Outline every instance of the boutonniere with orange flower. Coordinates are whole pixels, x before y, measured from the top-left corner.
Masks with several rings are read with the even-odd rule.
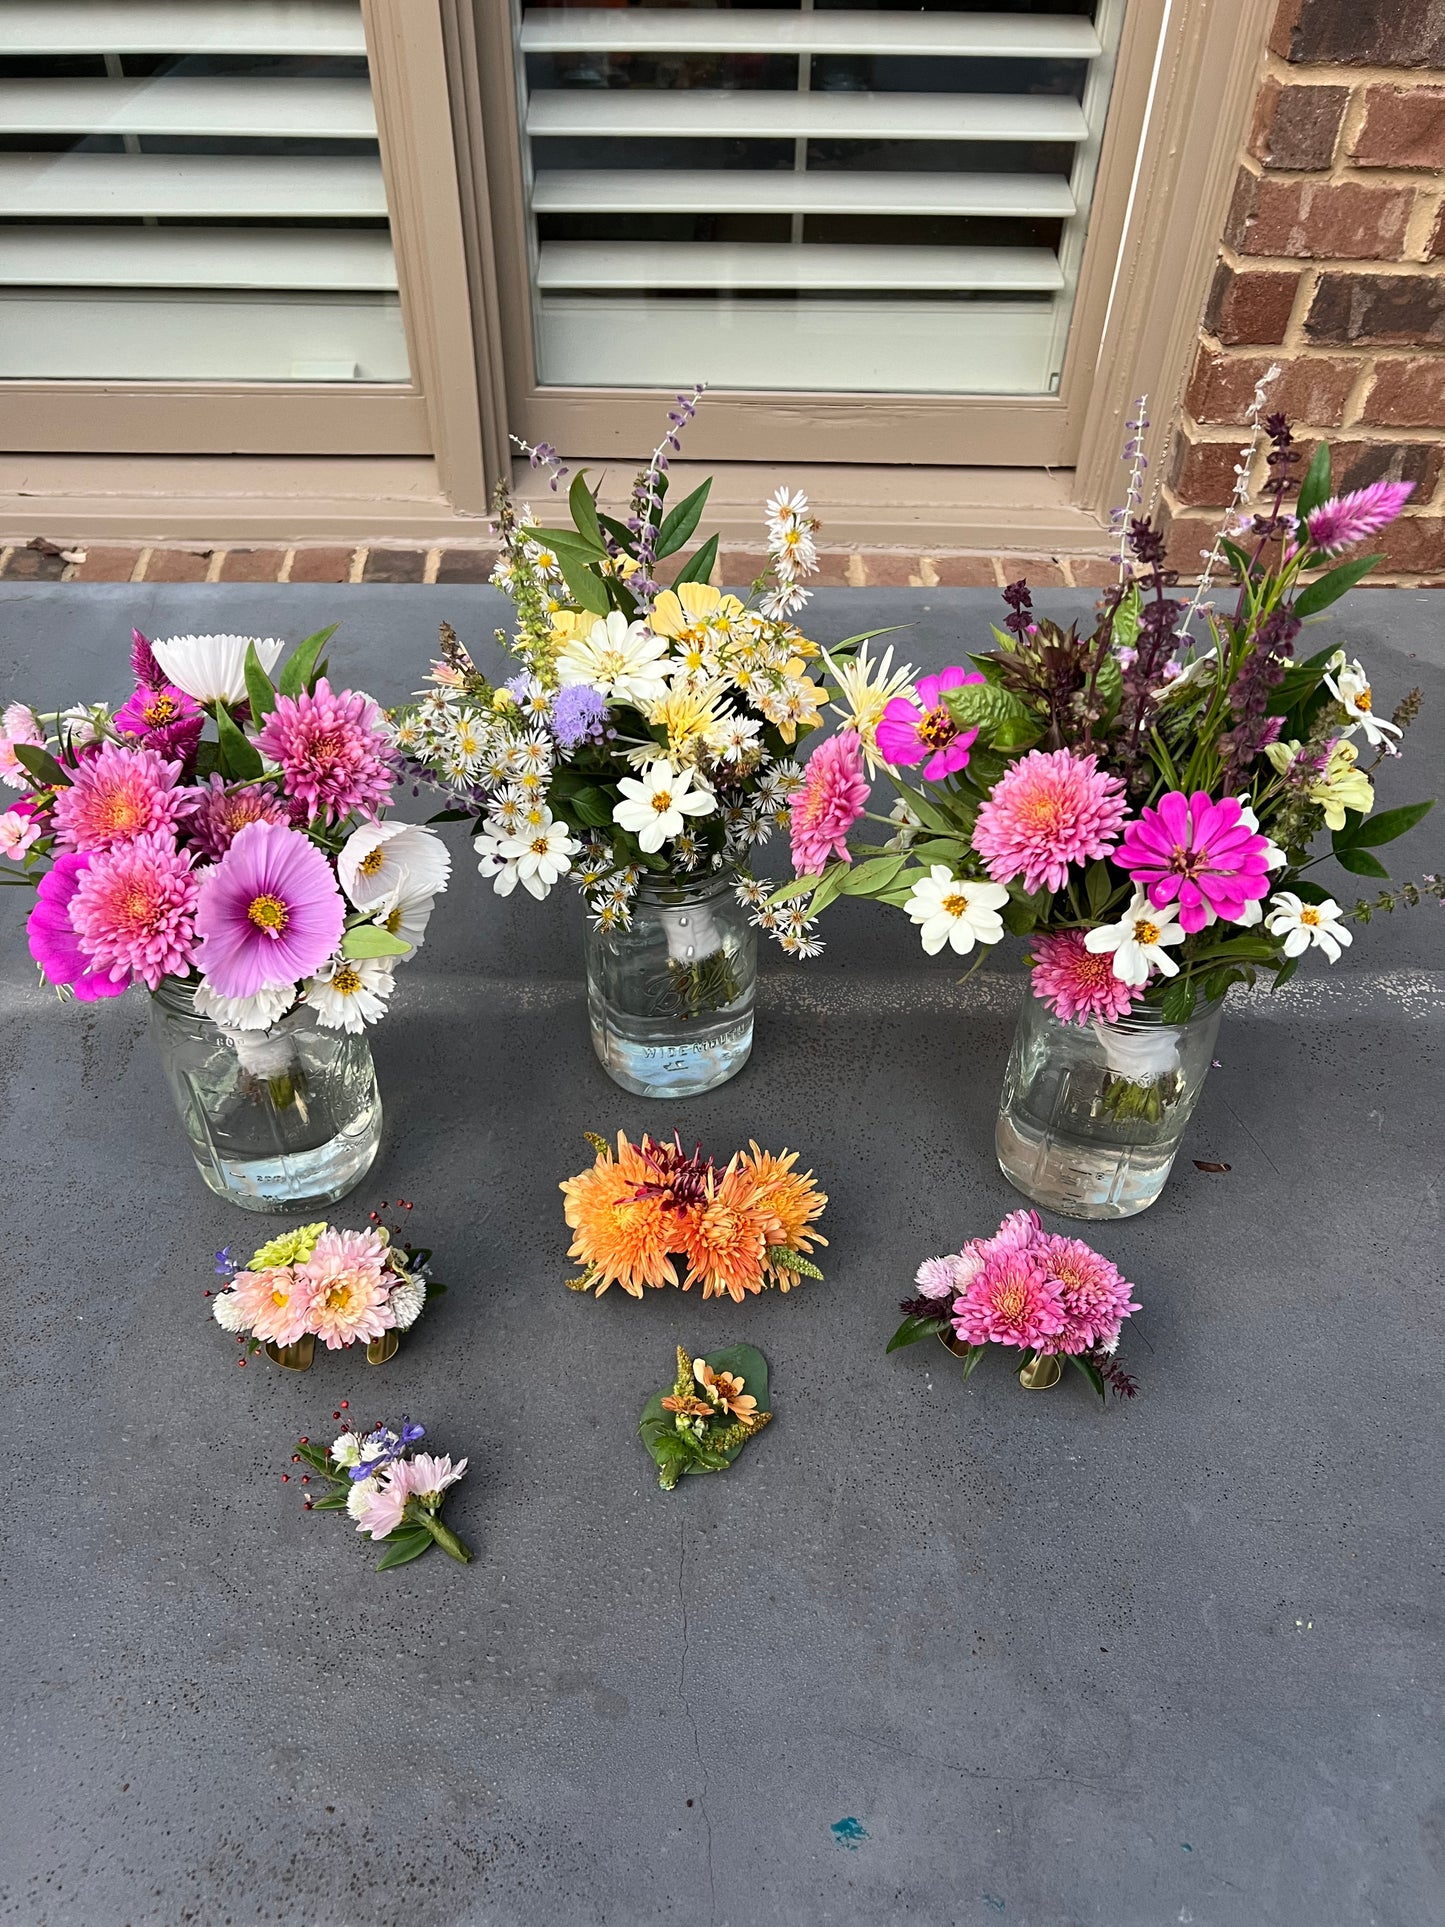
[[[659,1468],[659,1484],[670,1491],[682,1475],[726,1470],[747,1442],[771,1421],[772,1411],[762,1409],[768,1398],[768,1368],[762,1354],[753,1346],[737,1345],[694,1360],[682,1346],[677,1349],[677,1375],[670,1391],[653,1394],[639,1423],[640,1436]]]
[[[700,1281],[704,1298],[729,1295],[736,1303],[773,1285],[783,1292],[822,1274],[808,1254],[828,1241],[812,1227],[828,1202],[809,1174],[795,1171],[798,1153],[770,1154],[753,1142],[720,1170],[699,1145],[686,1154],[677,1133],[671,1141],[655,1142],[645,1134],[636,1146],[620,1131],[615,1150],[601,1137],[586,1134],[597,1156],[591,1168],[563,1182],[566,1221],[575,1234],[568,1254],[584,1267],[568,1286],[600,1296],[613,1282],[638,1299],[646,1287],[678,1286],[685,1291]]]

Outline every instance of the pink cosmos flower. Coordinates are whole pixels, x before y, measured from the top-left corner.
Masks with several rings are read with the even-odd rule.
[[[1033,942],[1033,994],[1046,1003],[1061,1022],[1083,1024],[1095,1021],[1110,1021],[1128,1014],[1137,1000],[1137,991],[1114,976],[1112,955],[1091,953],[1086,947],[1084,931],[1071,930],[1037,936]]]
[[[188,855],[178,852],[171,834],[160,832],[136,837],[109,850],[93,853],[88,868],[80,875],[68,912],[81,949],[95,969],[123,986],[138,977],[154,991],[165,976],[189,974],[194,946],[193,920],[198,888]]]
[[[172,684],[150,686],[143,683],[114,718],[115,727],[122,736],[134,738],[166,759],[177,759],[186,767],[193,763],[206,720],[204,711],[194,699]]]
[[[1327,554],[1334,554],[1377,533],[1397,517],[1415,487],[1412,482],[1380,481],[1361,489],[1327,499],[1309,512],[1305,519],[1312,545]]]
[[[834,854],[846,862],[851,861],[846,835],[863,811],[870,793],[857,734],[849,731],[823,741],[814,751],[805,770],[803,785],[791,798],[791,845],[796,874],[800,876],[820,874]]]
[[[13,809],[0,813],[0,856],[15,861],[21,860],[40,837],[44,826],[33,811]]]
[[[989,1254],[962,1296],[955,1301],[953,1324],[958,1337],[967,1344],[997,1343],[1034,1350],[1047,1344],[1065,1325],[1060,1282],[1052,1277],[1033,1245],[1010,1244]]]
[[[1071,1354],[1114,1345],[1124,1318],[1141,1307],[1131,1297],[1133,1288],[1112,1263],[1080,1240],[1050,1234],[1043,1237],[1036,1251],[1051,1277],[1059,1284],[1065,1323],[1061,1331],[1044,1345],[1043,1350]]]
[[[212,774],[207,782],[192,789],[195,809],[187,827],[189,840],[203,857],[213,860],[220,858],[230,846],[238,831],[254,821],[289,824],[289,815],[279,798],[265,788],[253,784],[229,789],[219,774]]]
[[[353,1515],[357,1521],[357,1530],[377,1541],[384,1539],[401,1523],[406,1503],[411,1494],[407,1477],[408,1466],[401,1461],[379,1475],[370,1489],[362,1492]]]
[[[333,692],[324,676],[318,681],[314,694],[303,693],[295,699],[281,696],[255,742],[259,750],[280,764],[286,794],[303,805],[310,817],[321,815],[335,823],[355,812],[370,816],[389,801],[393,774],[385,725],[379,707],[366,695],[351,691]]]
[[[1007,883],[1021,875],[1027,892],[1062,889],[1071,865],[1110,855],[1125,815],[1122,781],[1099,770],[1093,754],[1081,756],[1067,750],[1033,751],[1019,759],[998,782],[979,812],[972,840],[994,882]]]
[[[127,987],[127,980],[113,981],[110,976],[92,973],[92,961],[83,950],[69,914],[80,879],[90,866],[89,856],[62,852],[38,885],[37,900],[26,924],[29,949],[47,982],[57,987],[69,987],[78,1001],[89,1002],[121,995]]]
[[[294,1343],[309,1331],[314,1287],[303,1267],[279,1266],[256,1272],[244,1271],[237,1274],[233,1289],[242,1326],[249,1329],[256,1338],[284,1347]]]
[[[389,1303],[389,1283],[382,1280],[387,1250],[373,1230],[357,1233],[330,1229],[322,1233],[305,1264],[297,1269],[308,1279],[312,1291],[309,1329],[330,1349],[339,1349],[360,1339],[368,1340],[379,1337],[397,1321]]]
[[[76,851],[103,852],[139,836],[172,831],[193,806],[190,796],[176,786],[183,770],[180,762],[169,762],[149,748],[129,748],[106,742],[73,769],[71,784],[60,791],[53,810],[58,845]]]
[[[15,754],[15,744],[44,748],[45,736],[33,711],[21,702],[7,706],[0,718],[0,780],[13,788],[24,788],[33,780]]]
[[[194,927],[201,940],[194,959],[217,996],[243,998],[311,976],[332,954],[341,940],[346,906],[326,858],[303,834],[272,822],[258,820],[241,828],[218,864],[202,873]]]
[[[1199,790],[1187,798],[1183,792],[1167,792],[1155,807],[1145,807],[1126,829],[1116,859],[1157,909],[1178,899],[1180,927],[1187,933],[1198,932],[1215,918],[1237,923],[1249,903],[1265,897],[1270,886],[1267,862],[1268,839],[1243,823],[1241,803],[1234,796],[1215,801]]]
[[[897,696],[888,702],[875,729],[879,753],[893,766],[912,766],[922,762],[924,778],[936,782],[968,764],[970,749],[978,734],[977,729],[959,729],[943,699],[944,691],[986,680],[981,673],[950,665],[939,674],[921,677],[915,685],[918,703]]]

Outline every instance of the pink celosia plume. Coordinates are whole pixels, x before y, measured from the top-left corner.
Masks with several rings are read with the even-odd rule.
[[[1414,482],[1379,481],[1361,489],[1327,499],[1307,514],[1305,520],[1312,545],[1326,554],[1334,554],[1379,532],[1397,517],[1414,489]]]

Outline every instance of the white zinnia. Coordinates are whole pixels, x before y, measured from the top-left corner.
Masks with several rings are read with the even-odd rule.
[[[213,1301],[213,1316],[220,1327],[230,1333],[238,1333],[247,1329],[238,1294],[230,1289],[217,1293]]]
[[[517,881],[538,900],[545,898],[552,886],[570,871],[573,856],[582,848],[564,824],[553,819],[549,810],[541,809],[539,822],[517,834],[497,839],[496,858],[502,867],[493,886],[498,894],[510,894]]]
[[[651,853],[659,851],[663,843],[684,831],[686,816],[709,814],[717,802],[711,789],[695,770],[675,770],[666,759],[653,762],[640,778],[620,777],[618,786],[624,799],[614,806],[613,821],[637,835],[641,850]]]
[[[211,1019],[225,1029],[241,1031],[268,1031],[290,1010],[296,1000],[297,988],[295,984],[266,988],[249,997],[222,997],[203,979],[192,995],[197,1015]]]
[[[450,854],[435,831],[429,827],[398,822],[376,822],[362,825],[348,838],[337,859],[337,876],[350,902],[358,909],[370,909],[392,896],[433,898],[446,888],[451,866]]]
[[[1343,650],[1338,650],[1326,666],[1324,681],[1350,718],[1351,727],[1361,727],[1369,746],[1393,749],[1390,738],[1400,736],[1403,730],[1397,725],[1373,714],[1371,687],[1360,662],[1356,660],[1347,665]]]
[[[1008,888],[992,882],[957,878],[945,864],[934,864],[928,876],[919,880],[905,906],[909,917],[919,926],[923,949],[932,956],[949,944],[957,954],[966,954],[977,943],[989,945],[999,942],[1004,932],[998,911],[1008,900]]]
[[[253,641],[262,668],[269,674],[285,646],[283,639],[262,639],[228,634],[195,636],[187,635],[151,642],[152,652],[168,680],[198,702],[236,704],[246,697],[244,665],[248,647]]]
[[[557,656],[556,664],[560,685],[587,684],[608,698],[644,709],[667,694],[669,639],[653,634],[643,622],[628,623],[621,613],[614,610],[594,624],[588,636],[569,638]]]
[[[1338,961],[1343,949],[1352,944],[1352,933],[1341,921],[1343,914],[1340,906],[1330,898],[1318,904],[1305,903],[1295,892],[1281,891],[1273,897],[1266,926],[1272,934],[1283,939],[1281,947],[1286,958],[1299,957],[1313,945],[1322,949],[1331,962]]]
[[[386,1014],[386,1001],[394,988],[392,960],[375,958],[349,959],[336,955],[306,984],[306,997],[322,1027],[357,1033]]]
[[[1176,908],[1155,909],[1144,892],[1139,890],[1119,923],[1090,930],[1085,937],[1085,948],[1093,954],[1113,953],[1113,976],[1122,982],[1138,988],[1147,982],[1151,966],[1167,977],[1177,976],[1179,965],[1167,955],[1166,947],[1182,943],[1186,933],[1178,926]]]
[[[423,1309],[427,1295],[425,1281],[408,1272],[393,1288],[388,1301],[397,1329],[405,1331],[413,1325]]]

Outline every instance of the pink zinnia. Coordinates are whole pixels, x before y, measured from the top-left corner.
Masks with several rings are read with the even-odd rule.
[[[122,995],[127,987],[126,980],[114,981],[109,975],[93,974],[91,958],[83,951],[69,912],[81,878],[91,865],[89,856],[62,852],[38,886],[37,899],[26,924],[29,949],[46,980],[54,986],[70,988],[78,1001],[88,1002]]]
[[[193,763],[206,720],[205,713],[192,697],[170,683],[152,686],[143,683],[114,718],[115,727],[122,736],[134,738],[166,759],[177,759],[186,767]]]
[[[218,864],[202,874],[194,924],[201,941],[194,960],[215,993],[224,997],[243,998],[311,976],[338,947],[345,921],[345,905],[331,868],[322,853],[301,833],[271,822],[254,822],[241,829]]]
[[[81,874],[68,912],[79,942],[93,969],[123,985],[138,978],[154,991],[165,976],[189,974],[194,946],[193,920],[198,888],[188,857],[177,850],[170,834],[157,833],[139,837],[105,852],[94,853],[86,871]]]
[[[379,708],[367,695],[351,691],[333,692],[323,676],[312,694],[280,698],[255,741],[258,749],[281,765],[285,794],[303,804],[309,816],[321,815],[335,823],[356,812],[370,816],[389,801],[393,776],[385,725]]]
[[[1240,800],[1231,796],[1215,802],[1203,791],[1188,795],[1173,791],[1161,797],[1157,807],[1145,807],[1125,831],[1116,860],[1159,909],[1178,898],[1180,927],[1188,934],[1202,930],[1216,916],[1227,922],[1239,921],[1248,903],[1263,898],[1269,890],[1268,839],[1243,824]]]
[[[961,1340],[974,1346],[992,1342],[1033,1350],[1045,1345],[1066,1325],[1059,1280],[1051,1276],[1033,1244],[1011,1244],[990,1253],[954,1307],[954,1329]]]
[[[176,786],[183,770],[180,762],[169,762],[149,748],[129,748],[106,742],[91,756],[81,761],[72,772],[72,782],[57,794],[54,819],[59,846],[76,851],[106,851],[135,838],[172,830],[192,806],[190,797]]]
[[[1036,1251],[1051,1277],[1059,1283],[1065,1326],[1043,1349],[1071,1354],[1113,1346],[1124,1318],[1141,1307],[1132,1300],[1132,1286],[1111,1262],[1080,1240],[1049,1234],[1042,1239]]]
[[[923,774],[926,780],[938,781],[968,764],[970,749],[978,734],[978,729],[959,729],[942,697],[947,690],[984,681],[983,674],[952,665],[937,675],[924,676],[916,682],[917,703],[898,696],[888,702],[875,731],[878,750],[887,762],[898,767],[924,763]]]
[[[1022,874],[1025,891],[1059,890],[1065,883],[1070,865],[1104,857],[1112,851],[1125,815],[1122,781],[1099,770],[1094,755],[1079,756],[1068,750],[1034,751],[1019,759],[998,782],[979,811],[972,840],[994,882],[1006,884]]]
[[[375,1232],[323,1231],[305,1264],[297,1269],[311,1284],[310,1328],[329,1349],[339,1349],[360,1339],[371,1340],[395,1324],[395,1315],[389,1303],[389,1285],[382,1280],[387,1251]]]
[[[234,1280],[234,1292],[243,1324],[256,1338],[284,1347],[296,1343],[308,1330],[315,1288],[302,1267],[281,1266],[256,1272],[242,1271]]]
[[[801,788],[791,798],[791,845],[796,874],[803,876],[820,874],[834,854],[846,862],[852,861],[846,844],[847,833],[865,809],[870,787],[863,771],[861,748],[856,733],[846,732],[821,742],[810,758]]]
[[[1046,1003],[1060,1021],[1082,1025],[1094,1021],[1112,1021],[1129,1013],[1138,998],[1134,989],[1114,976],[1112,954],[1093,954],[1087,949],[1083,931],[1071,930],[1035,937],[1032,982],[1034,995]]]
[[[6,707],[0,719],[0,780],[13,788],[23,788],[31,784],[33,779],[15,754],[15,744],[44,748],[45,736],[33,711],[26,704],[14,703]]]
[[[1415,487],[1412,482],[1380,481],[1361,489],[1327,499],[1306,515],[1305,520],[1312,546],[1327,554],[1334,554],[1379,532],[1397,517]]]
[[[254,784],[229,788],[218,774],[212,774],[206,784],[195,787],[191,793],[196,800],[195,810],[187,825],[188,839],[203,857],[214,860],[223,855],[241,829],[252,822],[289,823],[289,814],[274,793]]]

